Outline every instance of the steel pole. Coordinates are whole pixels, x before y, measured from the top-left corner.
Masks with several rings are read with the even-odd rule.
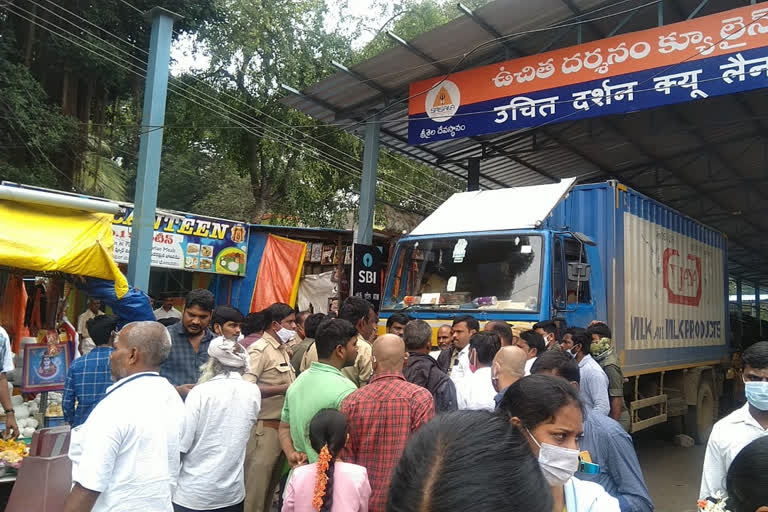
[[[144,291],[148,290],[156,208],[163,135],[163,127],[165,114],[173,23],[181,17],[160,7],[155,7],[147,14],[151,19],[151,32],[140,137],[138,166],[127,280],[135,287]]]

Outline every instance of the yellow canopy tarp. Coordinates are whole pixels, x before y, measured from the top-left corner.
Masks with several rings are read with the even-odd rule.
[[[112,214],[95,213],[56,207],[48,207],[21,202],[0,200],[0,266],[13,267],[32,271],[68,273],[114,281],[116,294],[119,299],[128,292],[128,283],[113,259]]]

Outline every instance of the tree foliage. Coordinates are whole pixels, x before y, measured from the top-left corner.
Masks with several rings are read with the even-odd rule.
[[[197,50],[206,54],[208,65],[172,78],[166,113],[158,202],[159,207],[259,222],[269,214],[282,222],[337,227],[357,203],[363,147],[361,140],[332,126],[323,125],[283,104],[283,84],[302,90],[335,72],[331,60],[351,65],[383,50],[391,42],[381,33],[362,49],[354,48],[364,30],[372,30],[374,19],[392,19],[384,25],[407,39],[458,16],[454,3],[434,0],[373,1],[375,15],[352,20],[343,0],[136,0],[108,0],[88,3],[77,0],[16,0],[0,14],[0,110],[7,119],[0,119],[0,178],[127,200],[134,195],[143,84],[140,69],[144,69],[150,28],[139,12],[158,4],[183,16],[175,28],[193,39]],[[427,212],[462,185],[432,169],[382,150],[380,157],[377,197],[384,202],[412,210]],[[473,7],[483,1],[466,2]]]

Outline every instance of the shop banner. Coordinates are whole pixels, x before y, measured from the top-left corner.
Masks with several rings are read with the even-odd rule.
[[[359,244],[354,244],[353,250],[351,286],[351,295],[361,297],[367,300],[373,305],[376,312],[380,312],[382,283],[382,270],[386,262],[380,249],[374,246]]]
[[[414,83],[410,87],[408,143],[416,144],[520,129],[548,124],[623,113],[768,87],[768,8],[752,5],[692,20],[508,61]]]
[[[153,267],[171,268],[192,271],[241,276],[245,274],[247,245],[247,226],[242,223],[189,215],[175,215],[157,212],[154,228],[155,232],[151,261]],[[114,260],[119,263],[128,263],[133,216],[133,207],[127,206],[124,215],[116,214],[112,224],[114,243]]]

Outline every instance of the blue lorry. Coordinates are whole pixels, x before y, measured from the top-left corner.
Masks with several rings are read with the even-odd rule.
[[[679,416],[686,431],[700,442],[707,438],[718,409],[718,402],[729,365],[727,244],[725,235],[615,181],[578,185],[571,179],[555,184],[455,194],[407,236],[400,239],[393,253],[383,295],[381,322],[395,312],[407,312],[411,317],[425,319],[436,329],[461,314],[471,314],[481,321],[502,320],[519,328],[528,328],[538,321],[557,319],[561,327],[573,326],[584,327],[594,320],[604,320],[613,330],[615,349],[625,376],[625,399],[630,412],[632,433]]]

